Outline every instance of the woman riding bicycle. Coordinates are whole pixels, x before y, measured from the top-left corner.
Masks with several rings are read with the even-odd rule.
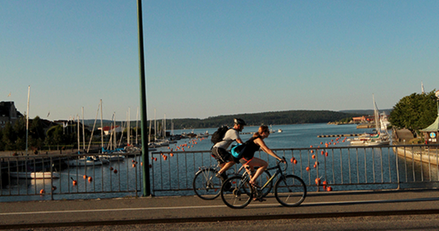
[[[257,187],[256,183],[256,179],[263,173],[268,166],[268,163],[260,158],[254,157],[254,153],[260,149],[270,155],[282,162],[285,163],[285,160],[280,157],[270,149],[267,146],[263,140],[268,137],[270,133],[267,125],[261,125],[258,130],[249,140],[245,142],[246,147],[242,157],[240,160],[241,164],[249,166],[252,173],[254,171],[254,167],[259,167],[255,173],[251,178],[249,182],[252,186],[256,186]]]

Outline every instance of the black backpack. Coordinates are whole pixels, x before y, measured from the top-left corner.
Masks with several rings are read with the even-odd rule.
[[[223,140],[223,139],[225,135],[225,133],[230,129],[226,126],[222,126],[220,127],[213,133],[211,138],[211,142],[215,144]]]

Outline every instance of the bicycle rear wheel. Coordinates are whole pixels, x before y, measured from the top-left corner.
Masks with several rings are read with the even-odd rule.
[[[306,186],[302,179],[294,175],[287,175],[287,176],[279,178],[275,184],[274,189],[275,196],[278,202],[284,206],[290,207],[299,206],[303,202],[306,197]]]
[[[220,194],[222,182],[220,178],[216,177],[217,170],[211,168],[207,168],[201,170],[196,173],[194,178],[193,181],[193,188],[196,195],[202,199],[207,200],[212,200],[218,197]]]
[[[247,206],[251,201],[253,197],[253,190],[250,184],[240,176],[235,176],[230,178],[225,181],[221,190],[221,197],[223,201],[228,207],[237,209],[238,208],[243,208]],[[229,183],[231,186],[230,188],[226,187]]]

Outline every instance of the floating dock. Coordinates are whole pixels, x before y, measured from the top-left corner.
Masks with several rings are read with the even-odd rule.
[[[320,138],[333,137],[345,137],[360,136],[364,134],[365,133],[361,133],[359,134],[340,134],[324,135],[319,135],[316,137]]]

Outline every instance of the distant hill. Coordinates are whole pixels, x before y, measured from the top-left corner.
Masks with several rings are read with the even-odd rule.
[[[293,110],[289,111],[268,112],[246,114],[226,115],[211,117],[204,119],[191,118],[166,120],[166,126],[169,131],[173,123],[174,129],[210,128],[218,127],[224,125],[233,126],[233,118],[243,118],[249,126],[258,126],[262,124],[270,125],[289,124],[320,123],[325,123],[339,121],[346,118],[373,114],[373,110],[363,110],[339,111],[340,112],[324,110]],[[85,120],[84,123],[92,128],[94,120]],[[104,126],[111,125],[112,121],[108,120],[103,121]],[[131,126],[135,126],[136,121],[130,121]],[[156,121],[161,128],[161,119]],[[100,127],[100,121],[97,121],[95,126]],[[120,125],[122,121],[118,121],[117,124]],[[148,120],[148,128],[149,126],[150,119]]]
[[[374,114],[374,110],[372,109],[367,109],[363,110],[343,110],[339,111],[339,112],[355,114],[368,115],[372,115]],[[387,114],[385,115],[390,115],[390,112],[394,109],[383,109],[378,111],[380,111],[380,113],[384,112]]]

